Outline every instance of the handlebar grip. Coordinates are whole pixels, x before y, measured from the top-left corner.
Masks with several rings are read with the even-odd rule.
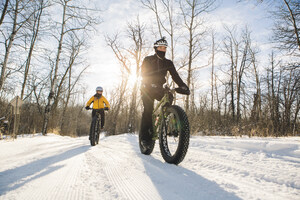
[[[175,88],[175,91],[180,94],[189,95],[190,95],[190,90],[189,89],[187,90],[180,88]]]
[[[90,110],[91,108],[88,106],[85,107],[86,110]]]

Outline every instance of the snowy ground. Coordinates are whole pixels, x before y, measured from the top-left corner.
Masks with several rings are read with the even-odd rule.
[[[0,199],[50,199],[67,199],[71,200],[82,199],[156,199],[172,200],[181,199],[266,199],[300,199],[300,138],[249,138],[213,137],[192,137],[190,144],[190,148],[184,161],[178,166],[165,163],[160,155],[158,144],[151,156],[140,155],[138,145],[137,136],[128,134],[102,138],[98,146],[91,147],[87,137],[75,138],[52,135],[22,138],[12,141],[0,141]]]

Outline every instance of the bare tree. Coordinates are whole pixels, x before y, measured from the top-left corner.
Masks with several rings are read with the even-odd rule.
[[[32,56],[35,46],[36,41],[39,34],[41,18],[43,13],[43,11],[49,4],[50,3],[46,0],[43,0],[39,1],[34,1],[32,6],[33,8],[33,13],[34,13],[32,17],[33,18],[31,24],[32,24],[31,29],[31,33],[30,46],[28,52],[27,58],[25,62],[25,65],[24,74],[21,92],[21,99],[23,99],[25,90],[26,83],[27,81],[28,75],[30,68]]]
[[[141,0],[141,1],[145,8],[147,8],[154,12],[157,23],[158,31],[161,38],[165,32],[169,37],[170,43],[171,60],[174,62],[175,56],[175,50],[176,42],[175,31],[178,26],[176,21],[174,1],[172,0]]]
[[[79,55],[81,46],[83,45],[83,42],[79,40],[80,41],[73,40],[73,41],[71,44],[71,50],[68,65],[68,70],[65,71],[68,73],[68,78],[67,76],[68,81],[66,91],[65,93],[64,91],[65,97],[62,112],[61,119],[60,130],[63,130],[66,120],[66,115],[71,96],[72,96],[74,90],[81,77],[84,72],[88,67],[89,66],[84,67],[77,76],[73,77],[73,69],[75,65],[75,61]],[[53,106],[58,104],[58,100],[57,103],[54,103]]]
[[[282,102],[284,110],[283,114],[282,123],[282,134],[287,135],[287,133],[291,133],[293,128],[292,122],[295,121],[291,119],[293,110],[292,109],[294,105],[297,107],[297,96],[299,96],[300,80],[299,65],[297,65],[291,64],[284,67],[283,81],[282,88],[283,100]],[[296,108],[296,111],[298,109],[300,108]]]
[[[270,10],[271,16],[275,21],[275,25],[273,29],[274,33],[273,39],[275,42],[281,44],[277,47],[280,49],[286,50],[292,53],[296,53],[296,55],[299,55],[300,47],[300,33],[299,29],[300,13],[300,2],[297,0],[283,0],[279,1],[265,0],[255,0],[258,4],[265,3],[271,8]],[[239,0],[240,2],[246,0]]]
[[[249,48],[251,43],[250,34],[247,27],[242,35],[242,39],[238,39],[235,35],[234,31],[225,26],[226,31],[228,32],[228,36],[226,38],[224,42],[224,50],[225,54],[229,57],[231,63],[230,65],[231,77],[230,81],[231,89],[231,103],[233,118],[235,118],[235,106],[234,91],[236,91],[236,107],[237,123],[239,122],[241,115],[241,94],[243,82],[243,77],[245,70],[249,67],[251,63],[249,57]],[[235,84],[236,89],[237,90],[233,89]]]
[[[206,28],[204,26],[204,20],[200,18],[202,13],[208,12],[212,9],[215,2],[215,0],[181,0],[180,3],[181,12],[184,20],[184,27],[187,31],[188,35],[187,39],[188,43],[188,66],[187,73],[188,71],[187,80],[187,84],[190,88],[192,73],[194,69],[192,67],[193,63],[197,57],[203,50],[201,43],[206,32]],[[185,108],[188,112],[189,108],[189,96],[186,96]]]
[[[268,104],[270,112],[271,118],[272,129],[275,133],[276,137],[277,136],[280,129],[280,121],[281,115],[279,110],[280,104],[280,91],[282,75],[282,70],[280,70],[277,74],[276,69],[279,64],[280,63],[274,63],[276,62],[274,58],[274,54],[273,51],[270,57],[271,57],[271,66],[267,71],[267,79],[268,95],[267,93],[268,100]]]
[[[3,22],[4,18],[7,13],[7,11],[9,0],[5,0],[3,7],[2,13],[0,19],[0,27]]]
[[[158,30],[160,37],[163,37],[161,25],[162,24],[160,16],[160,12],[157,4],[157,0],[141,0],[141,2],[144,6],[145,7],[149,9],[154,12],[156,20]]]
[[[275,17],[276,21],[274,31],[274,41],[278,42],[280,44],[280,48],[286,50],[290,52],[298,52],[298,56],[300,52],[300,33],[299,29],[300,15],[300,2],[297,0],[283,0],[282,4],[278,6],[275,12],[273,12],[273,16]]]
[[[34,13],[26,13],[26,9],[28,4],[30,1],[29,0],[25,1],[21,0],[14,0],[11,4],[12,10],[11,15],[12,24],[11,22],[12,27],[10,33],[7,38],[4,33],[3,31],[2,34],[4,37],[4,49],[5,49],[3,61],[1,62],[2,68],[1,66],[0,83],[0,91],[2,90],[3,86],[8,75],[7,71],[8,67],[8,63],[12,47],[13,47],[14,41],[17,34],[30,19],[33,14]]]
[[[121,34],[116,34],[112,37],[106,36],[107,45],[111,48],[120,64],[122,65],[121,69],[123,73],[123,83],[121,84],[121,88],[125,88],[128,86],[124,86],[125,82],[127,84],[129,76],[132,75],[136,76],[136,80],[139,80],[140,74],[140,65],[141,67],[143,57],[147,54],[147,50],[145,47],[145,25],[141,23],[138,16],[136,20],[127,24],[126,36],[124,38],[129,42],[125,45],[120,42],[121,38]],[[137,102],[139,83],[140,82],[136,81],[132,89],[132,93],[128,108],[128,119],[125,126],[126,132],[134,132],[137,128]],[[119,96],[122,96],[122,89]]]
[[[299,85],[295,95],[296,99],[295,108],[294,114],[293,125],[293,135],[296,135],[297,133],[297,129],[299,132],[299,119],[300,103],[300,92],[299,87],[300,87]],[[300,76],[299,74],[298,77]]]
[[[59,79],[58,74],[61,62],[62,53],[64,46],[65,36],[69,34],[79,35],[80,34],[87,34],[87,30],[97,23],[96,18],[89,12],[93,10],[87,8],[82,5],[78,6],[75,1],[69,0],[61,0],[56,2],[56,3],[62,7],[62,19],[61,19],[59,35],[56,39],[57,39],[58,44],[55,62],[53,68],[51,72],[50,83],[50,91],[48,97],[47,103],[45,109],[45,111],[42,134],[45,135],[47,134],[48,123],[52,109],[52,105],[56,105],[58,99],[60,94],[62,83]],[[69,70],[69,68],[66,69]]]
[[[213,111],[214,99],[214,90],[216,86],[215,80],[217,79],[215,77],[214,79],[215,73],[215,33],[213,30],[211,34],[212,42],[212,49],[211,64],[212,68],[211,73],[211,112]]]
[[[119,88],[119,94],[115,94],[116,98],[116,103],[112,105],[112,112],[110,113],[110,117],[112,124],[112,126],[109,131],[111,135],[115,135],[117,132],[116,128],[117,129],[119,114],[120,114],[121,106],[124,102],[124,95],[127,87],[128,79],[131,70],[130,69],[130,63],[129,59],[124,53],[122,50],[123,48],[121,43],[120,45],[119,39],[120,35],[118,33],[110,37],[107,34],[105,37],[106,42],[109,47],[111,48],[115,55],[121,65],[121,69],[122,75],[121,82]]]
[[[128,24],[128,38],[132,41],[133,45],[126,50],[131,56],[135,61],[135,70],[136,80],[139,80],[141,68],[140,67],[142,63],[142,60],[145,55],[145,34],[144,36],[145,29],[145,25],[141,24],[138,16],[136,21]],[[138,85],[138,81],[136,81],[133,88],[132,93],[132,97],[129,110],[129,122],[128,126],[129,128],[128,132],[134,132],[136,129],[137,105]]]
[[[261,103],[262,99],[261,98],[261,89],[260,76],[258,70],[257,62],[256,58],[257,50],[253,49],[254,48],[249,47],[249,52],[251,57],[251,61],[253,66],[254,76],[255,74],[256,89],[256,93],[254,94],[254,98],[252,114],[251,114],[253,119],[254,118],[256,122],[261,118],[261,108],[262,110]]]

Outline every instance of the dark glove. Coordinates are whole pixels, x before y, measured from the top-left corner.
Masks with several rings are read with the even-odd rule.
[[[179,87],[184,90],[189,91],[189,89],[187,85],[183,85]]]
[[[176,92],[181,94],[190,95],[190,91],[187,85],[184,85],[180,86],[181,87],[175,89]]]
[[[85,109],[88,110],[91,108],[88,106],[86,106]]]
[[[107,107],[105,107],[104,110],[108,111],[110,109]]]

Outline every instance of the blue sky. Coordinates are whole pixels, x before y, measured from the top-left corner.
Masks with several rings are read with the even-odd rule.
[[[88,52],[88,61],[91,66],[85,76],[85,81],[87,88],[86,94],[89,96],[94,94],[96,86],[101,85],[107,90],[110,91],[116,88],[119,82],[120,66],[111,49],[106,44],[104,38],[104,34],[111,34],[125,29],[126,23],[135,19],[138,14],[141,18],[141,21],[149,25],[149,24],[154,23],[153,14],[148,10],[142,8],[140,2],[135,0],[112,0],[97,0],[96,4],[100,7],[105,10],[103,14],[103,23],[98,26],[98,33],[94,35],[91,41],[91,45]],[[264,4],[256,6],[255,4],[247,2],[240,3],[236,3],[236,0],[225,0],[220,2],[219,7],[209,14],[205,16],[209,25],[216,28],[218,35],[222,35],[223,27],[224,24],[230,26],[237,25],[239,29],[248,25],[248,26],[252,32],[252,39],[257,43],[262,53],[262,57],[269,53],[269,50],[271,46],[269,42],[272,32],[272,21],[268,18],[267,5]],[[200,71],[200,85],[206,85],[209,79],[209,68],[206,68]],[[152,37],[154,38],[148,38],[148,40],[153,42],[158,38]],[[208,55],[201,55],[204,57]]]

